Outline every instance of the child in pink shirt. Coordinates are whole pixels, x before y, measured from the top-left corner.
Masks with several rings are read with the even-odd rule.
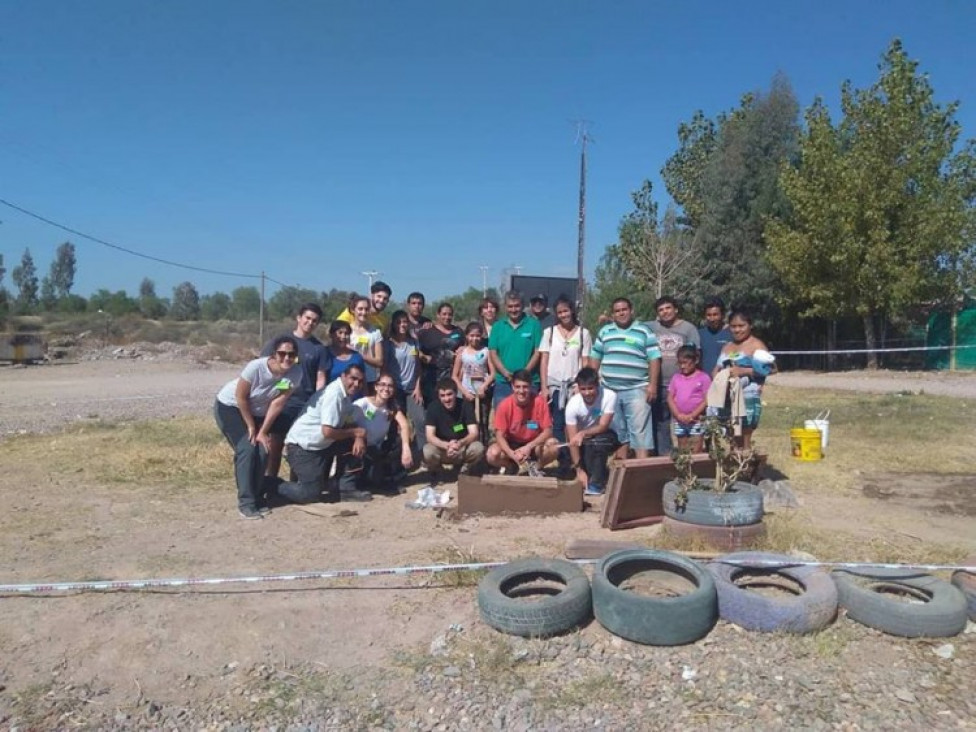
[[[703,452],[703,443],[701,417],[705,411],[707,403],[707,395],[711,382],[710,377],[699,368],[699,355],[696,346],[686,345],[679,348],[676,354],[679,370],[671,379],[668,389],[668,406],[672,415],[672,421],[677,447],[682,450],[691,448],[692,452]]]

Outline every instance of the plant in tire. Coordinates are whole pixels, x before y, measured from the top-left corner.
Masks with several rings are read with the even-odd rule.
[[[762,495],[760,489],[740,479],[751,477],[759,463],[755,450],[742,450],[734,444],[731,429],[717,417],[707,417],[703,424],[709,455],[715,461],[716,471],[714,479],[702,479],[695,474],[690,450],[674,449],[671,456],[678,476],[675,480],[666,484],[663,496],[665,514],[674,519],[701,525],[745,525],[759,522],[762,517]]]

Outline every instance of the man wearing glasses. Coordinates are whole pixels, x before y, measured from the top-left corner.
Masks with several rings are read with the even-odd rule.
[[[283,410],[269,430],[269,448],[266,475],[272,479],[277,478],[279,473],[284,439],[292,425],[304,409],[312,394],[325,386],[327,375],[331,368],[332,360],[331,353],[314,334],[322,316],[322,309],[318,304],[309,302],[301,306],[296,317],[296,325],[292,333],[298,345],[298,363],[300,367],[301,376]],[[270,356],[275,338],[271,339],[261,351],[261,356]]]
[[[362,388],[365,376],[363,368],[357,364],[352,364],[326,388],[314,393],[306,409],[293,424],[285,439],[288,461],[297,480],[280,483],[277,493],[286,500],[296,503],[310,503],[325,498],[326,503],[339,501],[339,491],[331,491],[326,488],[333,461],[338,456],[337,475],[343,475],[349,457],[360,458],[365,454],[366,430],[355,425],[351,396]],[[371,500],[371,494],[362,490],[342,491],[342,500]]]

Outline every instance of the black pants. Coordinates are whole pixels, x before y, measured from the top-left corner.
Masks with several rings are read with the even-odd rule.
[[[358,459],[350,457],[346,462],[339,478],[340,491],[358,490],[367,491],[372,489],[395,490],[407,476],[407,470],[403,467],[401,459],[402,451],[402,441],[395,425],[391,425],[391,433],[380,446],[368,446],[362,458]],[[419,459],[414,454],[414,460]]]
[[[303,504],[319,501],[328,502],[338,502],[339,498],[337,491],[329,489],[328,478],[334,460],[339,456],[339,466],[340,472],[344,464],[343,457],[352,449],[352,439],[335,442],[323,450],[306,450],[295,444],[287,444],[287,459],[297,480],[282,482],[277,489],[280,496],[291,502]]]
[[[263,481],[268,455],[266,450],[261,444],[253,445],[248,438],[248,429],[239,409],[235,406],[227,406],[216,400],[214,407],[215,421],[234,451],[234,467],[238,498],[238,505],[241,510],[260,508],[263,504],[262,493]],[[263,421],[262,417],[254,416],[256,429],[260,430]]]
[[[587,474],[590,484],[604,488],[607,482],[609,474],[608,461],[610,457],[620,445],[614,430],[607,431],[584,439],[581,448],[581,462]]]

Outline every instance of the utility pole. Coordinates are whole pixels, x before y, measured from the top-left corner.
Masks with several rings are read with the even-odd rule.
[[[516,274],[517,275],[521,275],[522,266],[520,265],[513,265],[513,269],[515,270]]]
[[[265,292],[265,282],[266,276],[264,270],[261,273],[261,280],[259,310],[259,348],[263,346],[264,340],[264,314]]]
[[[584,259],[585,247],[586,188],[587,160],[587,143],[591,139],[587,133],[585,120],[579,120],[577,124],[577,142],[581,143],[580,177],[579,194],[578,223],[577,279],[577,305],[581,310],[585,295]]]
[[[383,273],[373,270],[372,270],[360,272],[361,274],[367,277],[368,281],[367,294],[370,292],[375,278]]]
[[[480,265],[479,268],[482,272],[483,286],[483,298],[487,296],[487,277],[488,265]]]

